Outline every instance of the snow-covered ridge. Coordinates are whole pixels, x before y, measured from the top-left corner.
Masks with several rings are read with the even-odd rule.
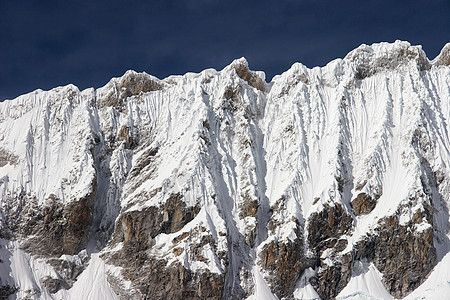
[[[245,58],[237,59],[220,71],[209,69],[197,74],[192,73],[160,79],[147,74],[129,71],[100,88],[80,91],[73,84],[44,92],[40,90],[0,103],[0,189],[2,241],[1,285],[19,298],[52,299],[76,297],[82,284],[93,298],[106,293],[121,298],[176,298],[186,295],[216,298],[330,298],[404,296],[418,288],[412,295],[427,296],[421,292],[431,287],[429,280],[419,287],[434,266],[441,274],[450,246],[448,238],[449,166],[450,73],[447,44],[438,57],[431,62],[420,47],[398,41],[357,47],[343,59],[335,60],[323,67],[310,69],[298,62],[267,84],[264,72],[251,71]],[[447,291],[450,287],[440,280],[438,288]],[[398,243],[397,236],[409,243]]]

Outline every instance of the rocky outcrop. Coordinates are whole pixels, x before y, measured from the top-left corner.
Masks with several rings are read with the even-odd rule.
[[[192,272],[177,263],[167,266],[167,260],[152,256],[148,251],[152,246],[152,239],[161,233],[174,233],[179,231],[199,213],[199,207],[187,207],[180,193],[171,194],[163,205],[159,208],[154,206],[145,208],[140,211],[123,212],[117,223],[113,239],[114,243],[123,242],[122,249],[116,252],[107,253],[102,257],[110,263],[124,268],[122,274],[126,279],[131,281],[137,291],[135,297],[146,299],[179,299],[185,297],[196,299],[221,299],[224,285],[224,279],[223,275],[213,273],[206,269],[198,272]],[[202,255],[202,249],[206,244],[213,249],[216,248],[214,238],[203,235],[199,243],[190,246],[190,254],[194,260],[209,262]],[[175,247],[188,237],[189,233],[184,233],[173,240],[173,252],[177,257],[184,251],[184,247]],[[119,294],[123,294],[120,285],[115,283],[114,278],[109,279]]]
[[[386,42],[375,46],[362,45],[348,54],[345,58],[355,63],[355,77],[358,81],[364,79],[386,70],[393,70],[412,61],[416,63],[417,68],[421,71],[430,69],[431,65],[424,52],[420,46],[412,46],[406,42],[397,41],[389,46]],[[389,47],[389,51],[377,51],[376,47],[381,47],[385,46]]]
[[[233,66],[234,69],[239,77],[244,80],[251,86],[263,92],[266,91],[266,85],[265,81],[261,78],[254,72],[250,70],[249,69],[248,64],[245,60],[241,60],[241,61]]]
[[[79,275],[83,272],[86,267],[88,263],[89,258],[84,251],[76,256],[72,256],[73,259],[69,260],[63,258],[57,257],[48,258],[47,263],[55,269],[60,277],[58,278],[52,278],[50,282],[52,286],[56,286],[60,288],[65,288],[71,287],[76,280]]]
[[[144,93],[153,91],[162,90],[163,85],[157,81],[157,79],[147,74],[143,73],[137,73],[133,71],[128,71],[125,75],[118,79],[114,79],[108,84],[112,87],[107,94],[102,99],[99,103],[100,108],[104,106],[113,107],[120,111],[124,110],[124,100],[130,96],[139,95],[140,93]]]
[[[5,150],[7,149],[0,148],[0,167],[2,167],[8,164],[15,165],[17,165],[19,159],[18,156],[15,155],[9,151]]]
[[[348,233],[352,228],[353,218],[346,213],[339,203],[334,206],[325,205],[323,210],[317,213],[312,213],[308,220],[308,225],[307,229],[308,233],[308,241],[309,247],[315,251],[315,253],[320,253],[325,249],[333,247],[336,243],[338,238],[344,234]]]
[[[132,211],[123,213],[116,225],[114,240],[117,242],[123,241],[126,249],[137,252],[146,250],[151,248],[152,238],[161,233],[170,233],[177,232],[193,219],[200,209],[199,207],[187,207],[183,201],[180,193],[175,194],[171,194],[164,204],[161,208],[155,206],[147,207],[140,211]]]
[[[319,243],[319,245],[327,245],[318,248],[324,250],[328,248],[332,249],[334,254],[328,258],[332,260],[334,264],[330,265],[321,260],[317,275],[310,279],[311,283],[322,298],[327,299],[335,297],[346,285],[352,276],[353,262],[363,259],[373,262],[377,268],[383,275],[383,281],[388,291],[394,296],[400,298],[404,297],[422,283],[427,274],[431,271],[436,259],[436,250],[433,244],[433,226],[426,226],[428,220],[432,221],[431,212],[418,211],[409,223],[400,226],[398,215],[394,215],[380,220],[375,234],[369,235],[355,245],[352,252],[348,252],[342,255],[339,253],[347,244],[342,238],[335,243]],[[422,224],[427,229],[419,230],[418,224]]]
[[[424,279],[433,267],[436,260],[436,250],[433,243],[433,227],[431,226],[421,232],[414,228],[416,224],[412,221],[405,225],[400,225],[397,216],[392,216],[379,221],[380,226],[377,230],[377,235],[375,238],[375,246],[373,256],[373,261],[376,266],[383,274],[383,280],[390,293],[396,297],[403,297],[416,288]]]
[[[351,277],[351,257],[342,256],[338,253],[343,250],[347,244],[346,239],[339,239],[342,235],[350,233],[353,223],[352,217],[346,213],[340,204],[336,204],[335,206],[325,205],[321,212],[313,213],[308,219],[308,224],[307,228],[308,234],[307,238],[309,247],[315,254],[315,261],[310,267],[319,266],[317,274],[310,279],[311,284],[323,299],[327,299],[335,297],[346,285]],[[328,249],[333,250],[334,256],[330,257],[334,263],[330,265],[321,259],[322,253]]]
[[[135,299],[222,299],[224,284],[224,279],[223,275],[215,274],[207,270],[196,271],[195,273],[188,270],[179,263],[174,263],[167,267],[167,261],[163,259],[156,259],[140,253],[132,262],[134,263],[126,267],[122,273],[125,279],[130,280],[133,284],[137,291],[130,296]],[[126,292],[115,281],[110,281],[117,294],[121,295],[125,298]],[[119,258],[114,256],[115,261],[121,263],[130,262],[128,257]]]
[[[46,277],[39,279],[49,292],[54,293],[61,289],[69,289],[85,268],[88,260],[85,251],[91,231],[93,206],[96,197],[97,185],[94,177],[91,192],[83,197],[65,204],[53,194],[47,198],[43,207],[38,207],[37,199],[23,193],[16,195],[19,205],[7,214],[5,220],[6,227],[1,231],[10,239],[15,238],[19,240],[21,249],[34,256],[45,258],[47,263],[54,268],[58,278]],[[73,260],[66,260],[63,255],[71,256]]]
[[[351,201],[351,206],[353,209],[355,215],[358,216],[368,214],[375,208],[376,204],[376,200],[375,200],[371,197],[365,193],[359,193],[355,199]]]
[[[123,125],[119,131],[117,139],[119,141],[124,141],[126,150],[127,149],[131,149],[134,144],[133,138],[128,127]]]
[[[248,193],[241,195],[243,201],[241,205],[239,214],[239,218],[244,220],[246,223],[246,229],[244,233],[246,240],[246,242],[249,247],[253,247],[255,243],[256,236],[257,222],[257,215],[258,209],[260,205],[257,200],[252,200]]]
[[[433,228],[429,222],[432,221],[431,211],[418,211],[413,219],[405,224],[400,224],[398,215],[395,215],[381,219],[375,233],[367,236],[361,241],[354,246],[354,259],[357,260],[363,258],[373,262],[377,268],[383,275],[383,281],[388,291],[395,297],[402,298],[408,294],[424,281],[425,277],[432,269],[436,260],[436,250],[433,243]],[[419,224],[425,228],[420,230]]]
[[[332,265],[328,265],[322,261],[319,270],[316,276],[311,278],[310,282],[322,299],[330,299],[336,297],[338,294],[347,284],[349,282],[352,275],[352,260],[350,254],[342,257],[338,260]]]
[[[93,205],[96,195],[96,181],[94,181],[92,192],[86,196],[78,200],[69,202],[65,207],[60,200],[53,196],[49,197],[42,211],[27,211],[33,215],[25,214],[26,218],[21,222],[19,231],[25,239],[21,246],[25,251],[34,255],[50,257],[57,257],[63,254],[72,255],[76,254],[86,247],[91,224],[92,224],[92,213]]]
[[[265,279],[268,280],[273,291],[279,298],[288,297],[293,294],[296,282],[305,269],[314,266],[315,260],[305,256],[302,242],[299,238],[294,241],[281,242],[273,241],[265,245],[260,253],[259,258],[261,267],[269,273],[269,277]]]
[[[56,278],[52,278],[47,276],[48,277],[43,278],[42,281],[43,284],[48,291],[53,294],[57,292],[61,289],[67,289],[71,287],[64,281],[60,279]]]
[[[311,257],[306,255],[306,251],[303,238],[302,228],[300,222],[293,217],[290,221],[294,222],[295,226],[293,230],[296,238],[294,240],[290,239],[282,240],[275,239],[264,245],[259,254],[259,258],[258,262],[262,269],[266,271],[268,275],[264,278],[269,284],[272,290],[280,299],[284,297],[291,297],[298,279],[306,268],[315,267],[317,260],[315,256]],[[267,225],[271,233],[274,233],[281,224],[280,220],[282,220],[280,214],[285,207],[286,201],[286,197],[282,196],[271,208],[272,215]]]

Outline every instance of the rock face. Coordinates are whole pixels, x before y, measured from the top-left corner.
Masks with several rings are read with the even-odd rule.
[[[9,286],[10,285],[0,286],[0,295],[1,299],[8,299],[8,297],[16,293],[17,289],[17,288]]]
[[[64,254],[73,255],[86,248],[90,227],[92,223],[92,209],[96,194],[95,181],[91,193],[80,199],[73,201],[64,207],[59,199],[52,196],[47,199],[47,203],[43,208],[42,212],[31,209],[27,209],[29,214],[25,214],[20,221],[8,220],[8,223],[15,223],[11,228],[19,227],[18,231],[25,237],[22,247],[28,252],[40,256],[59,256]]]
[[[351,201],[351,206],[353,209],[355,215],[359,216],[364,214],[368,214],[375,208],[376,204],[376,200],[372,199],[371,197],[364,193],[361,193],[357,195],[355,199]]]
[[[162,208],[162,212],[159,207],[148,207],[141,211],[136,211],[124,212],[117,223],[118,228],[115,229],[115,234],[120,235],[119,240],[127,247],[136,252],[151,248],[152,239],[161,233],[174,233],[180,230],[195,217],[199,210],[199,207],[187,207],[180,194],[171,194]]]
[[[148,92],[153,91],[161,90],[162,86],[157,79],[152,77],[147,74],[143,73],[142,74],[131,71],[128,71],[125,75],[117,80],[114,80],[108,84],[115,86],[114,88],[110,89],[107,95],[100,101],[99,105],[102,106],[103,105],[113,107],[120,111],[124,110],[125,101],[128,97],[137,95]]]
[[[128,257],[111,257],[114,261],[124,268],[123,274],[124,278],[132,282],[137,291],[127,292],[116,282],[112,279],[110,282],[114,290],[123,297],[131,297],[137,299],[179,299],[183,298],[194,299],[222,299],[224,288],[224,280],[223,276],[212,273],[206,270],[193,273],[177,262],[166,267],[168,261],[155,259],[138,255],[132,256],[132,260]],[[132,266],[128,265],[131,261]]]
[[[101,88],[81,91],[72,85],[47,91],[37,91],[0,104],[0,298],[31,299],[99,298],[140,299],[237,299],[277,297],[281,299],[372,297],[404,297],[413,292],[421,297],[431,284],[425,278],[436,278],[435,269],[448,260],[446,249],[450,249],[448,215],[450,189],[449,148],[450,74],[447,45],[435,60],[430,61],[420,47],[398,41],[392,44],[362,45],[347,55],[321,68],[308,69],[299,62],[267,84],[263,72],[251,71],[245,58],[236,60],[221,71],[212,70],[161,79],[130,71]],[[368,287],[375,285],[381,294],[372,295]]]
[[[273,293],[277,295],[279,298],[290,297],[300,276],[307,268],[315,266],[315,259],[306,257],[303,245],[301,240],[295,240],[294,242],[280,243],[272,242],[263,248],[260,254],[261,267],[269,272],[268,282],[273,286]]]
[[[431,227],[421,232],[415,232],[410,230],[411,226],[399,226],[397,216],[387,218],[379,229],[380,233],[376,242],[376,247],[374,253],[374,261],[376,266],[384,275],[384,281],[390,293],[396,297],[403,297],[418,286],[424,276],[430,272],[436,259],[436,250],[433,244],[433,230]]]
[[[349,232],[352,227],[353,220],[350,215],[345,213],[341,205],[337,205],[333,207],[326,205],[323,210],[317,213],[313,213],[309,218],[308,233],[308,240],[310,247],[318,253],[323,251],[325,249],[334,247],[339,237]]]

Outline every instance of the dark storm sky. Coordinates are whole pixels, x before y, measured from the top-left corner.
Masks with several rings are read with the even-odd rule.
[[[213,0],[157,1],[59,1],[18,1],[0,0],[0,100],[9,99],[38,88],[45,89],[72,83],[83,89],[89,87],[101,87],[113,77],[120,76],[127,70],[145,71],[160,78],[173,74],[183,74],[189,71],[198,72],[206,68],[222,69],[234,59],[245,56],[253,70],[265,70],[268,80],[289,68],[294,62],[299,61],[310,67],[321,66],[333,59],[341,57],[362,43],[368,44],[383,41],[407,40],[413,44],[421,44],[431,60],[436,56],[445,43],[450,42],[450,0],[404,1],[387,0],[363,1],[288,0],[258,1]]]

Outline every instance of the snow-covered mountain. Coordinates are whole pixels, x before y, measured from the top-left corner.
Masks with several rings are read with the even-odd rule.
[[[1,230],[0,297],[14,299],[316,299],[391,299],[442,299],[442,295],[450,295],[449,213],[450,199],[450,44],[446,45],[438,57],[430,61],[420,47],[399,41],[361,46],[324,67],[309,69],[299,62],[267,84],[263,72],[250,71],[246,59],[237,59],[221,71],[209,69],[197,74],[189,73],[160,80],[147,74],[130,71],[101,88],[81,91],[71,84],[48,91],[39,90],[0,104],[0,176]]]

